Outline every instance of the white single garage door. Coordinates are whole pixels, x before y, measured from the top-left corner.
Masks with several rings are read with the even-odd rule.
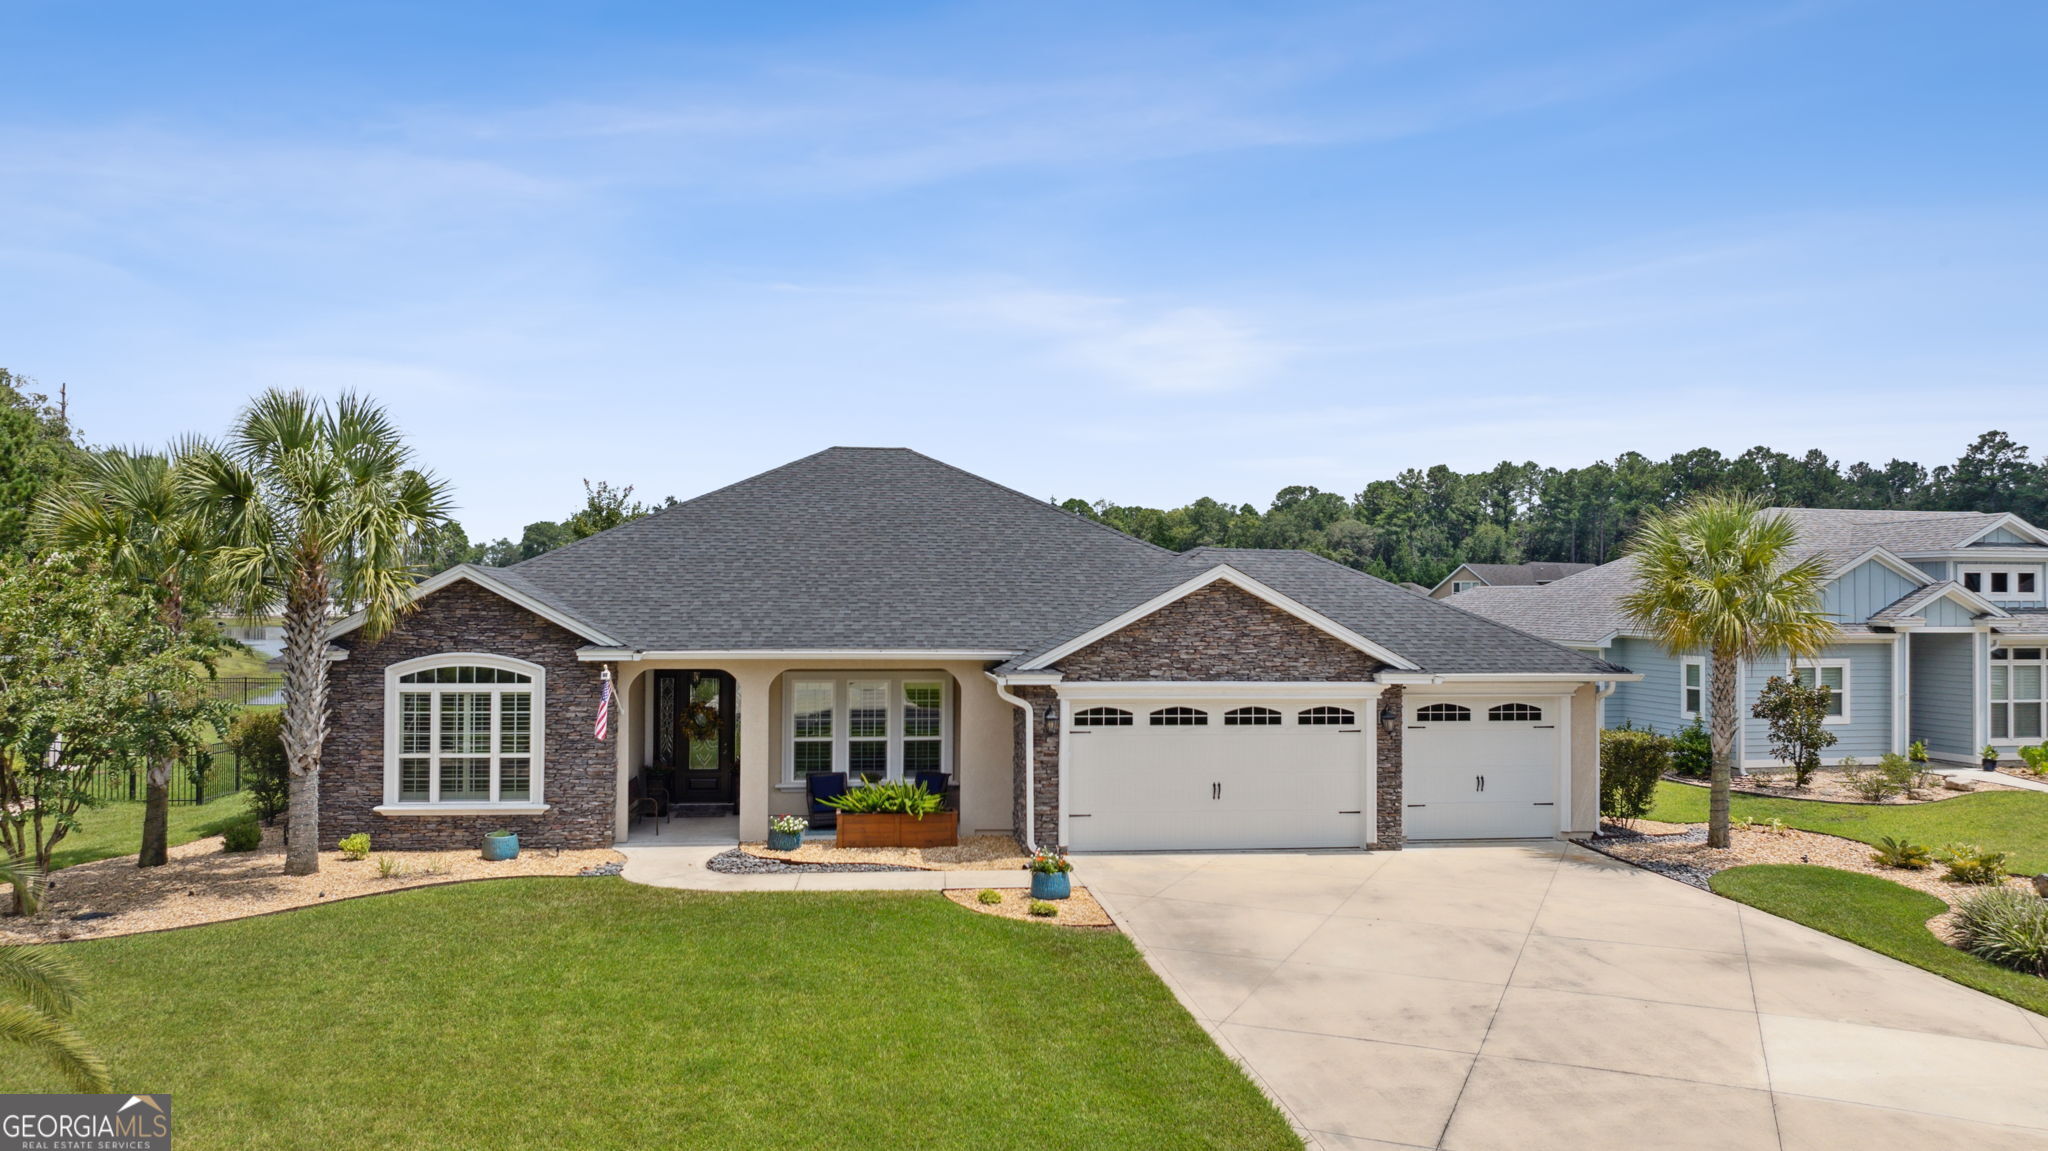
[[[1403,749],[1404,835],[1409,840],[1552,837],[1560,831],[1560,757],[1565,701],[1553,697],[1483,698],[1412,694],[1407,697]]]
[[[1366,750],[1370,705],[1364,701],[1336,704],[1327,700],[1236,702],[1092,701],[1077,705],[1066,730],[1066,799],[1069,847],[1076,850],[1183,850],[1362,846],[1366,826]]]

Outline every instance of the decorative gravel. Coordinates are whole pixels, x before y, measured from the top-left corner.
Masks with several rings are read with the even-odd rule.
[[[622,874],[624,863],[616,861],[601,864],[578,872],[578,877],[601,877],[618,876]]]
[[[735,848],[714,856],[704,865],[711,871],[730,874],[764,874],[850,872],[856,873],[917,871],[923,869],[896,865],[868,863],[795,863],[753,855]]]
[[[925,848],[874,847],[866,848],[837,848],[829,834],[805,840],[794,852],[770,851],[764,843],[742,843],[741,850],[761,858],[797,864],[883,864],[912,869],[952,871],[975,870],[1012,871],[1023,869],[1029,858],[1014,838],[1006,835],[974,835],[962,837],[957,845]]]

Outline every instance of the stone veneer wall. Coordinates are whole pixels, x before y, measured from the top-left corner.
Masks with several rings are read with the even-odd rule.
[[[1403,741],[1406,725],[1403,713],[1403,686],[1396,685],[1385,688],[1369,722],[1379,724],[1377,711],[1392,706],[1398,717],[1391,735],[1380,725],[1376,732],[1377,787],[1376,811],[1378,840],[1372,845],[1375,850],[1398,850],[1404,843]]]
[[[1332,682],[1369,681],[1382,665],[1371,657],[1241,589],[1220,582],[1197,591],[1135,623],[1058,661],[1057,668],[1070,681],[1275,681]],[[1393,733],[1377,730],[1377,848],[1396,849],[1403,843],[1402,724],[1397,722]],[[1058,835],[1059,734],[1045,734],[1041,723],[1037,740],[1036,827],[1039,844],[1050,845]],[[1017,687],[1014,693],[1032,702],[1035,722],[1056,695],[1049,687]],[[1023,826],[1023,741],[1020,727],[1016,753],[1016,826]],[[1380,703],[1401,707],[1401,687],[1386,687]],[[1378,725],[1377,709],[1370,709],[1360,721]]]
[[[1335,681],[1368,680],[1381,666],[1376,660],[1307,623],[1234,586],[1219,582],[1202,588],[1111,635],[1057,661],[1067,680],[1172,680]]]
[[[503,827],[519,833],[523,847],[579,849],[610,846],[615,837],[617,723],[603,744],[592,738],[601,681],[600,666],[577,661],[575,652],[585,642],[572,633],[467,581],[459,581],[421,600],[390,634],[370,643],[358,631],[338,641],[350,657],[330,664],[330,730],[322,757],[320,838],[324,849],[352,832],[368,832],[374,847],[404,850],[479,848],[486,832]],[[552,809],[538,816],[378,816],[373,810],[384,798],[384,668],[418,657],[459,652],[494,654],[534,662],[546,668],[543,797]]]
[[[1031,705],[1029,716],[1014,707],[1013,828],[1026,828],[1025,723],[1033,724],[1036,770],[1031,777],[1035,799],[1033,837],[1038,846],[1056,845],[1058,833],[1058,759],[1060,736],[1057,732],[1046,732],[1042,717],[1047,707],[1056,703],[1057,697],[1052,688],[1040,686],[1017,686],[1011,692]]]

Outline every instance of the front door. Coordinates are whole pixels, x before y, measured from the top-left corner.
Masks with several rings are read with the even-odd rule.
[[[736,800],[738,776],[735,715],[735,684],[732,677],[721,671],[654,671],[652,784],[665,789],[671,804],[732,804]]]

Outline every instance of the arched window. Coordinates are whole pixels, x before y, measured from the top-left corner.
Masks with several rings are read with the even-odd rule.
[[[1297,720],[1298,725],[1354,725],[1356,721],[1355,713],[1349,709],[1333,706],[1318,706],[1306,709],[1298,713]]]
[[[1224,714],[1224,726],[1253,726],[1280,725],[1284,719],[1278,710],[1261,706],[1247,706],[1230,710]]]
[[[1537,722],[1542,720],[1543,714],[1540,707],[1524,703],[1508,703],[1491,707],[1488,712],[1488,722]]]
[[[1131,726],[1133,722],[1133,713],[1122,709],[1111,707],[1093,707],[1076,712],[1072,721],[1078,726]]]
[[[1148,718],[1151,726],[1204,726],[1208,724],[1208,714],[1202,710],[1181,706],[1176,706],[1153,711]]]
[[[386,668],[385,806],[431,811],[451,806],[533,808],[542,802],[545,669],[525,661],[479,653],[454,653],[406,661]]]
[[[1417,712],[1417,721],[1425,723],[1458,722],[1468,722],[1473,718],[1470,709],[1461,705],[1446,703],[1440,703],[1423,706]]]

